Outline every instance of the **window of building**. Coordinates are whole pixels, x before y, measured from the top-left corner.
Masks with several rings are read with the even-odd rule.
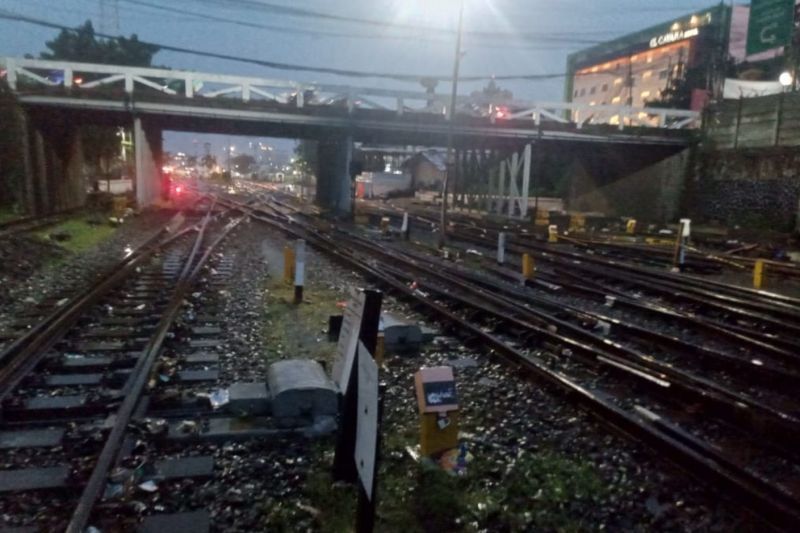
[[[621,99],[621,97],[617,96],[612,99],[612,103],[615,104],[620,103]]]
[[[590,94],[592,95],[596,94],[596,86],[592,86],[590,90]]]
[[[607,92],[609,88],[608,84],[603,84],[602,89],[603,92]]]
[[[641,94],[642,101],[643,100],[648,98],[651,96],[651,92],[649,91],[643,91]]]
[[[660,80],[664,80],[668,78],[669,72],[666,68],[665,70],[660,71],[659,76],[659,78]]]
[[[652,71],[647,71],[643,73],[642,78],[645,79],[649,79],[652,75]]]
[[[653,59],[653,55],[651,54],[650,53],[647,57],[647,63],[652,63]]]
[[[615,79],[614,82],[615,85],[619,85],[623,83],[623,78],[620,77]]]
[[[631,62],[636,62],[638,60],[639,56],[637,55],[633,55],[631,58]]]
[[[590,104],[590,106],[594,106],[596,105],[596,101],[591,101]]]

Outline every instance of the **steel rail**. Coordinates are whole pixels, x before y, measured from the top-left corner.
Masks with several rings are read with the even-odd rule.
[[[210,254],[209,249],[198,259],[198,255],[206,233],[216,202],[213,201],[199,229],[193,246],[183,266],[172,297],[147,345],[143,350],[123,389],[124,398],[116,413],[114,425],[106,439],[88,481],[83,490],[66,530],[67,533],[83,533],[90,519],[94,505],[106,483],[108,474],[114,463],[131,419],[150,376],[154,363],[171,328],[180,311],[184,299],[191,287],[193,278]],[[236,225],[226,228],[225,237]],[[213,242],[218,245],[224,239],[218,239]]]
[[[476,300],[472,300],[466,295],[470,294],[484,306],[490,303],[498,310],[497,317],[521,327],[528,327],[538,336],[582,350],[603,366],[611,365],[616,369],[625,371],[629,377],[646,379],[648,384],[660,380],[668,379],[674,387],[691,396],[693,401],[706,405],[721,416],[735,423],[748,425],[752,430],[790,439],[800,445],[800,420],[788,413],[779,411],[752,398],[729,389],[705,378],[691,374],[588,331],[552,315],[505,300],[493,293],[479,289],[442,272],[432,264],[418,265],[397,253],[390,253],[377,244],[361,239],[345,239],[339,234],[336,242],[348,242],[383,256],[387,264],[384,269],[391,271],[398,263],[413,269],[422,275],[436,279],[440,286],[452,286],[454,290],[447,292],[448,298],[459,300],[463,304],[475,306]],[[534,326],[519,317],[538,322],[540,326]],[[558,332],[550,332],[547,326],[555,326]],[[630,364],[632,371],[625,369]],[[394,271],[396,277],[400,274]]]
[[[22,336],[16,339],[0,353],[0,362],[3,366],[0,370],[0,401],[6,398],[17,384],[39,363],[47,351],[58,342],[88,308],[93,305],[134,273],[137,267],[159,250],[195,229],[187,228],[158,243],[166,230],[162,228],[147,240],[132,254],[110,269],[92,286],[86,291],[71,298],[67,303],[55,310],[36,324]]]
[[[438,318],[482,341],[485,348],[489,348],[515,366],[524,369],[565,393],[567,397],[615,430],[662,453],[693,477],[710,486],[723,487],[730,494],[776,527],[788,530],[800,523],[800,507],[797,500],[765,480],[739,467],[720,455],[718,451],[690,435],[668,430],[661,421],[632,414],[615,405],[600,392],[586,389],[563,375],[547,368],[542,362],[515,349],[497,337],[488,333],[478,326],[467,321],[453,312],[370,264],[366,257],[360,257],[344,250],[333,240],[318,233],[315,229],[295,223],[286,224],[273,214],[258,211],[261,215],[253,215],[253,219],[296,237],[306,239],[311,245],[378,281],[396,293],[425,307]]]
[[[511,242],[506,245],[507,251],[519,254],[529,253],[533,250],[540,252],[535,256],[541,260],[563,268],[580,271],[593,276],[601,276],[617,280],[621,282],[635,285],[649,291],[656,292],[673,299],[679,298],[697,305],[717,310],[723,313],[733,314],[746,319],[757,318],[772,325],[780,331],[792,330],[800,337],[800,326],[783,321],[761,313],[749,311],[741,307],[735,307],[715,301],[723,298],[717,293],[706,291],[702,296],[692,294],[684,287],[666,286],[662,282],[629,272],[616,270],[612,267],[625,267],[618,263],[614,265],[588,265],[589,262],[597,262],[597,258],[581,256],[567,252],[548,249],[534,245],[521,245]],[[459,233],[452,236],[458,239],[476,243],[482,246],[494,246],[488,239]],[[764,308],[753,302],[740,301],[736,303],[743,306]],[[799,318],[792,312],[792,319]],[[561,258],[567,255],[571,261]],[[779,310],[778,314],[785,314]]]
[[[768,361],[760,361],[756,362],[701,345],[689,343],[679,338],[652,330],[620,320],[614,317],[586,310],[526,291],[520,291],[519,282],[528,287],[531,280],[527,280],[518,274],[513,275],[509,272],[499,268],[493,271],[499,274],[501,278],[513,280],[518,285],[514,286],[481,275],[471,270],[460,268],[453,264],[409,250],[401,252],[420,261],[428,262],[436,272],[447,272],[488,290],[495,295],[501,294],[505,296],[507,306],[521,307],[524,312],[529,310],[519,302],[539,307],[552,314],[566,313],[576,320],[589,320],[595,323],[604,322],[629,335],[649,342],[653,342],[667,349],[676,349],[685,354],[695,355],[727,369],[733,366],[750,377],[757,376],[771,384],[777,382],[793,387],[800,384],[800,373],[788,368],[779,367]]]
[[[611,260],[601,258],[588,254],[580,254],[532,242],[523,242],[511,237],[507,245],[508,250],[517,253],[527,253],[535,250],[543,259],[557,263],[555,256],[573,261],[569,266],[587,271],[591,268],[593,274],[606,274],[627,281],[636,281],[638,285],[657,289],[669,295],[679,289],[683,293],[682,297],[698,303],[713,306],[723,311],[749,316],[748,311],[731,306],[736,305],[749,308],[755,311],[800,321],[800,307],[787,302],[767,304],[757,300],[765,297],[764,293],[747,294],[750,299],[722,294],[720,290],[710,291],[697,285],[703,280],[693,279],[686,280],[681,276],[653,269],[646,269]],[[483,245],[494,246],[494,242],[485,237],[477,237]],[[455,232],[454,237],[458,238],[465,237],[463,233]],[[744,292],[728,285],[728,291]],[[596,268],[590,267],[585,263],[592,263]],[[470,235],[471,239],[477,238]]]

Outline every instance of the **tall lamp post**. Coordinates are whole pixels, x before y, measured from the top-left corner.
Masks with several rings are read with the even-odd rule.
[[[449,108],[448,126],[447,135],[448,146],[447,153],[447,166],[445,175],[442,184],[442,198],[440,224],[439,247],[441,248],[445,246],[448,223],[448,200],[450,176],[454,173],[455,167],[454,140],[454,123],[456,112],[458,85],[462,52],[463,22],[464,16],[465,0],[459,0],[459,15],[454,64],[451,98]]]

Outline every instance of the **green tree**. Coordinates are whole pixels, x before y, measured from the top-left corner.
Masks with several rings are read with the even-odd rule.
[[[47,50],[41,53],[42,59],[144,67],[151,66],[154,55],[159,51],[159,47],[139,41],[137,35],[133,34],[128,38],[122,37],[111,39],[98,38],[90,20],[75,29],[63,30],[52,40],[45,43]],[[81,130],[86,162],[98,177],[110,177],[112,163],[121,152],[116,128],[88,126]]]
[[[256,160],[251,154],[240,154],[233,157],[230,160],[231,167],[236,171],[242,174],[249,174],[255,171],[256,165]]]
[[[295,146],[296,166],[302,169],[304,173],[310,174],[316,176],[318,175],[318,170],[319,166],[318,159],[318,144],[316,141],[303,139],[298,141],[297,145]]]
[[[0,79],[0,207],[7,207],[21,204],[22,184],[24,173],[22,146],[19,141],[22,136],[21,111],[15,96],[4,80]]]
[[[135,33],[128,38],[122,37],[111,39],[98,38],[91,22],[88,21],[81,26],[73,30],[62,30],[56,38],[45,43],[48,50],[41,53],[42,59],[73,61],[91,63],[110,64],[145,67],[151,66],[154,55],[159,51],[159,47],[151,44],[141,42]]]

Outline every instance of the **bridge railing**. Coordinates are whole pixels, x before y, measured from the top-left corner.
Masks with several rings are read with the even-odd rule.
[[[0,59],[1,72],[13,90],[22,91],[30,87],[61,87],[74,92],[121,88],[130,96],[148,91],[189,99],[234,99],[242,102],[265,101],[301,108],[312,104],[344,107],[350,112],[359,109],[379,109],[392,111],[399,115],[407,113],[425,113],[449,116],[449,100],[447,96],[423,92],[298,82],[294,81],[166,69],[147,68],[5,57]],[[693,111],[669,109],[607,105],[594,106],[560,102],[497,101],[460,95],[457,100],[457,114],[489,118],[493,123],[508,120],[531,120],[536,126],[546,122],[582,127],[591,124],[611,124],[623,129],[630,127],[669,128],[676,129],[700,127],[700,114]]]

